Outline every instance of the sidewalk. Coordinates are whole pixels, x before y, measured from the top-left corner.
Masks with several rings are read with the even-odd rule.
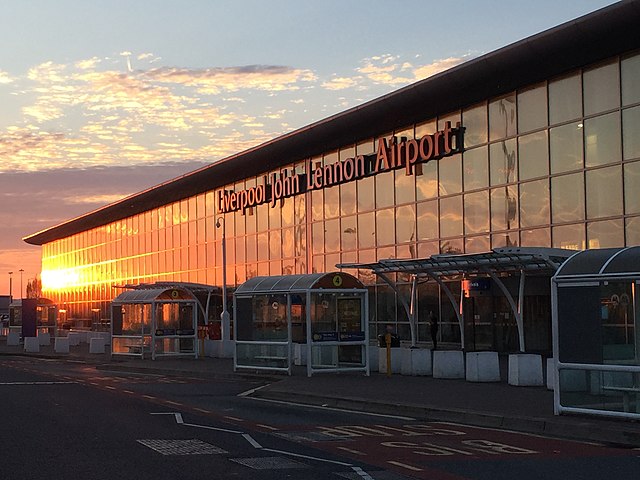
[[[266,386],[254,392],[252,396],[267,399],[409,417],[420,420],[453,422],[589,441],[610,443],[630,447],[640,447],[640,422],[584,416],[553,416],[553,393],[542,387],[515,387],[504,383],[473,383],[462,380],[447,380],[396,375],[391,376],[375,373],[368,377],[354,374],[322,374],[308,378],[304,367],[295,367],[292,377],[254,372],[250,370],[234,373],[232,359],[169,359],[149,360],[118,358],[111,359],[109,355],[88,354],[88,346],[72,347],[72,353],[64,355],[54,353],[52,346],[41,347],[40,354],[24,354],[21,347],[8,347],[4,339],[0,337],[0,356],[13,355],[25,355],[31,357],[57,358],[63,361],[81,361],[103,370],[213,378],[248,378],[265,381]]]

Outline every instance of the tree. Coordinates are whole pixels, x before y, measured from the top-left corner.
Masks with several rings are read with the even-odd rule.
[[[42,287],[41,280],[37,276],[33,279],[28,281],[26,288],[26,298],[42,298]]]

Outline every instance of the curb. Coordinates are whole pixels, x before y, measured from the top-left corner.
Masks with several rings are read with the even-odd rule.
[[[436,421],[457,423],[488,428],[502,429],[574,440],[603,443],[608,445],[629,448],[640,448],[640,429],[629,429],[623,424],[609,427],[580,420],[577,423],[568,419],[554,419],[496,414],[425,406],[402,404],[393,405],[368,399],[334,397],[284,391],[262,389],[254,392],[250,397],[328,407],[387,415],[408,416],[424,421]]]

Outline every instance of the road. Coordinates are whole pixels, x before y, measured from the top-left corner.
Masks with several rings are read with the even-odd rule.
[[[0,357],[0,479],[57,479],[221,479],[337,479],[398,480],[410,478],[443,480],[562,479],[637,479],[640,468],[640,451],[440,422],[421,422],[407,417],[372,415],[335,409],[311,407],[251,398],[251,391],[265,384],[259,380],[235,379],[226,381],[158,375],[127,374],[102,370],[80,363],[21,357]]]

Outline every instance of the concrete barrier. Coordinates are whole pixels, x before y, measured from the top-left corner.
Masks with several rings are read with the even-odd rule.
[[[40,346],[39,341],[37,337],[25,337],[24,340],[24,350],[29,353],[39,353],[40,349]]]
[[[70,346],[79,346],[80,344],[80,336],[78,332],[69,332],[67,336],[69,343]]]
[[[7,346],[18,346],[20,343],[20,335],[21,334],[16,331],[11,330],[8,334],[7,339]]]
[[[90,338],[89,345],[90,345],[89,349],[89,353],[94,354],[105,354],[105,344],[103,336],[99,336]]]
[[[401,360],[402,360],[400,347],[391,347],[391,374],[401,374]],[[381,373],[387,373],[387,360],[386,347],[376,347],[379,349],[378,356],[378,371]]]
[[[54,341],[54,351],[57,353],[69,353],[69,341],[68,337],[56,337]]]
[[[432,362],[431,351],[430,349],[408,348],[401,348],[401,372],[403,375],[420,376],[432,375]]]
[[[509,361],[508,384],[516,386],[543,386],[542,356],[535,354],[524,354],[513,354],[509,355]]]
[[[46,346],[51,344],[51,337],[49,333],[47,332],[40,332],[37,337],[39,341],[40,346]]]
[[[454,379],[461,379],[465,378],[464,352],[460,351],[455,351],[437,350],[433,352],[433,378]]]
[[[466,352],[466,380],[472,382],[498,382],[501,380],[500,375],[499,358],[497,352],[485,351],[487,352]]]

